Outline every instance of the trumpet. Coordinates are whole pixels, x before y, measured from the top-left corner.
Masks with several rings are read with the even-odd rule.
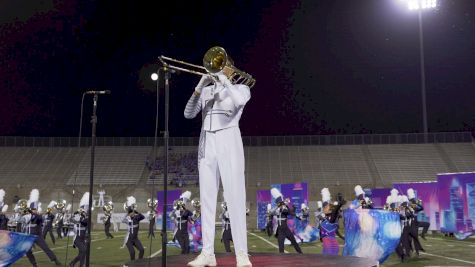
[[[103,209],[105,216],[111,216],[114,206],[112,201],[110,201],[106,203],[103,207]]]
[[[198,220],[201,215],[201,207],[200,200],[197,198],[196,198],[191,201],[192,205],[194,208],[195,209],[192,214],[192,221],[194,221]]]
[[[65,201],[67,200],[58,200],[54,206],[54,207],[57,211],[62,213],[65,206],[67,202]]]
[[[156,200],[155,198],[152,202],[152,199],[148,199],[147,201],[147,205],[151,211],[153,211],[157,208],[158,202],[157,198]]]
[[[216,46],[209,49],[205,54],[203,58],[203,66],[192,64],[187,62],[174,59],[169,57],[161,56],[159,58],[160,61],[165,67],[198,75],[202,76],[205,75],[210,75],[212,76],[226,68],[230,69],[232,72],[228,75],[228,79],[230,80],[232,84],[242,84],[246,85],[251,89],[255,84],[256,80],[249,74],[236,68],[233,64],[232,59],[228,55],[224,48]],[[171,65],[172,64],[181,64],[181,66]]]
[[[17,203],[18,207],[19,207],[18,209],[20,213],[25,214],[30,212],[30,209],[28,205],[28,201],[25,199],[20,199]]]

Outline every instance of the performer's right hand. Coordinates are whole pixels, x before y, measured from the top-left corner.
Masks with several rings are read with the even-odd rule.
[[[209,75],[203,75],[199,82],[195,88],[195,90],[197,93],[201,93],[201,90],[206,86],[213,82],[213,80],[211,76]]]

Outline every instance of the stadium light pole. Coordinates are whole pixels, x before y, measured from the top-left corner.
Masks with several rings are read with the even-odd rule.
[[[428,143],[428,124],[427,115],[426,92],[426,87],[425,64],[424,50],[423,31],[423,23],[422,12],[425,10],[435,9],[437,6],[437,0],[401,0],[407,4],[407,8],[411,11],[418,11],[419,35],[420,63],[421,94],[422,98],[422,115],[423,123],[424,143]]]

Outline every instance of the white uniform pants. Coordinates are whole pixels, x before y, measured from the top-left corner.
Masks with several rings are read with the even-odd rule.
[[[215,223],[217,200],[217,196],[219,188],[220,176],[223,185],[224,197],[228,208],[235,252],[242,251],[248,253],[247,243],[246,216],[246,198],[244,168],[245,167],[243,146],[240,131],[238,127],[233,127],[213,132],[205,132],[204,141],[201,145],[200,149],[204,156],[199,162],[200,199],[201,203],[201,211],[203,250],[208,253],[214,253]]]

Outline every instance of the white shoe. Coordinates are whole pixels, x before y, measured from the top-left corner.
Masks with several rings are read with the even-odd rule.
[[[249,259],[248,254],[242,251],[239,251],[236,255],[236,259],[237,265],[235,266],[240,267],[252,267],[252,264]]]
[[[187,264],[187,266],[196,267],[212,266],[211,267],[217,266],[217,264],[216,259],[214,254],[210,254],[202,251],[195,259]]]

